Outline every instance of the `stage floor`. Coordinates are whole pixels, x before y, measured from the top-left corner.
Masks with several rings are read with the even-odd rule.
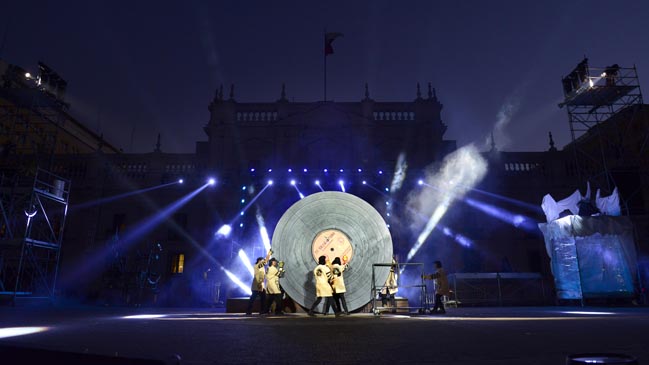
[[[137,309],[80,307],[76,308],[24,308],[0,307],[0,340],[0,346],[17,346],[70,352],[162,360],[169,361],[175,353],[181,356],[183,364],[250,363],[334,363],[338,364],[399,362],[449,364],[564,364],[567,354],[585,352],[613,352],[629,354],[638,358],[640,364],[649,364],[649,308],[577,308],[573,307],[497,308],[450,308],[446,315],[424,316],[360,314],[337,318],[320,316],[312,318],[302,314],[263,317],[221,313],[204,309],[191,310],[185,309],[144,308]],[[43,327],[41,332],[9,337],[7,327]]]

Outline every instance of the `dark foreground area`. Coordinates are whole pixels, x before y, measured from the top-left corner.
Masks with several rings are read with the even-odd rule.
[[[623,353],[637,357],[640,364],[649,364],[649,308],[585,308],[563,307],[513,308],[451,308],[446,315],[424,316],[355,314],[347,317],[320,316],[312,318],[302,314],[263,317],[220,313],[208,310],[101,308],[22,308],[0,307],[0,353],[3,364],[19,363],[8,356],[45,356],[49,363],[62,363],[54,358],[78,353],[77,359],[92,355],[159,360],[169,364],[178,363],[177,358],[181,358],[180,364],[244,363],[309,363],[314,364],[381,363],[490,364],[564,364],[567,354],[587,352],[610,352]],[[11,336],[14,327],[39,327],[40,332]],[[101,357],[86,358],[91,363],[101,363]]]

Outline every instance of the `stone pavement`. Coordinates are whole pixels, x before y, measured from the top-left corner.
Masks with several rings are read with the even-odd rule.
[[[15,346],[80,353],[162,360],[171,364],[174,354],[182,358],[181,364],[249,363],[277,364],[285,363],[329,364],[379,363],[491,364],[564,364],[566,355],[584,352],[613,352],[629,354],[638,358],[640,364],[649,364],[649,308],[577,308],[573,307],[497,308],[450,308],[446,315],[426,316],[356,314],[346,317],[321,316],[310,318],[303,314],[264,317],[221,313],[206,309],[124,308],[97,308],[89,307],[67,308],[22,308],[0,307],[0,338],[6,328],[33,326],[46,327],[40,332],[0,339],[0,346]]]

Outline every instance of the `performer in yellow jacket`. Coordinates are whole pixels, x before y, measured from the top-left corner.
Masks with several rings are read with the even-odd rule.
[[[332,304],[333,289],[330,283],[332,275],[330,268],[327,265],[327,261],[325,256],[320,256],[318,260],[319,265],[317,265],[313,272],[316,280],[316,294],[317,298],[310,309],[308,313],[310,316],[314,316],[314,310],[320,303],[323,297],[325,299],[325,308],[323,312],[326,316]],[[334,305],[334,311],[337,316],[338,314]]]
[[[436,270],[433,274],[423,276],[424,279],[434,280],[435,286],[435,301],[433,309],[432,308],[431,313],[437,313],[442,314],[446,313],[443,305],[442,297],[450,294],[447,276],[445,270],[443,269],[441,261],[434,261],[434,265]]]
[[[396,304],[395,295],[398,291],[397,276],[396,271],[397,267],[397,263],[395,259],[393,259],[389,274],[384,285],[380,291],[380,295],[383,307],[387,306],[388,299],[389,299],[391,308],[391,313],[396,313]]]
[[[344,295],[346,290],[343,273],[348,267],[348,265],[342,265],[339,257],[336,257],[332,263],[332,286],[334,291],[333,296],[334,299],[339,312],[344,310],[344,314],[349,315],[349,313]]]
[[[269,297],[267,308],[265,308],[264,313],[268,313],[270,311],[273,301],[275,304],[275,314],[278,315],[284,314],[282,310],[282,294],[279,281],[282,271],[277,267],[278,261],[274,258],[270,258],[268,270],[266,274],[267,284],[267,293]]]
[[[270,250],[265,258],[258,257],[254,266],[254,275],[253,280],[251,285],[251,289],[252,293],[250,297],[246,313],[249,316],[252,312],[252,307],[255,299],[258,295],[260,298],[260,314],[262,314],[264,310],[265,306],[265,284],[264,284],[266,273],[265,266],[268,260],[272,254],[272,250]]]

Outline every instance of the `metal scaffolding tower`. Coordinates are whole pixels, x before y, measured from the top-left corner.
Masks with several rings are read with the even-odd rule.
[[[18,299],[53,299],[56,293],[56,282],[67,213],[71,181],[38,168],[32,180],[31,190],[23,185],[25,178],[19,176],[9,179],[2,178],[9,184],[2,186],[2,237],[0,237],[0,294],[11,297],[13,304]]]
[[[608,189],[609,194],[615,184],[608,162],[613,149],[622,146],[623,131],[617,132],[613,141],[611,133],[604,133],[601,126],[606,123],[616,123],[614,116],[627,112],[632,113],[624,118],[634,118],[633,112],[640,109],[633,107],[643,104],[643,100],[637,73],[636,67],[621,67],[616,64],[605,67],[590,67],[585,57],[569,74],[562,79],[564,94],[564,101],[558,105],[567,109],[572,140],[570,147],[574,154],[574,164],[570,170],[576,177],[579,183],[589,181],[599,188]]]

